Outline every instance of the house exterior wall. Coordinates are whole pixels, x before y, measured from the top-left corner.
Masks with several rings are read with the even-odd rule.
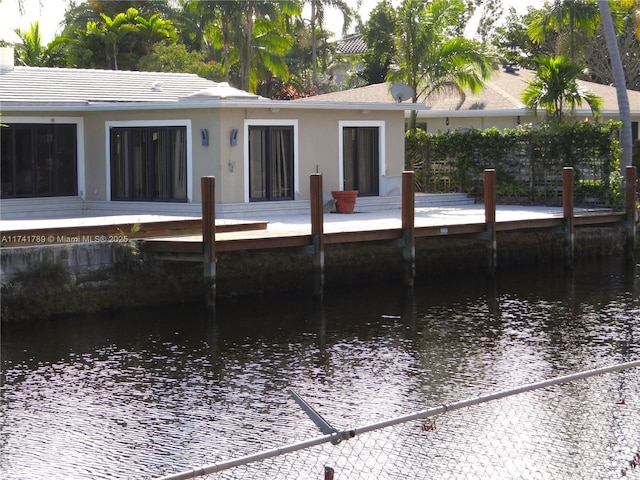
[[[468,129],[487,129],[495,127],[500,130],[517,128],[520,125],[539,125],[544,119],[544,113],[541,112],[537,117],[531,113],[525,115],[483,116],[470,117],[460,116],[452,116],[448,117],[440,115],[436,117],[424,115],[418,117],[417,122],[417,126],[430,133],[443,132]],[[610,120],[619,121],[619,116],[606,113],[601,115],[598,121],[604,123]],[[592,122],[594,121],[593,116],[576,114],[576,118],[581,119],[587,118]],[[640,115],[632,115],[632,122],[636,123],[640,122]],[[450,123],[447,125],[447,118]]]
[[[268,109],[247,109],[242,119],[224,115],[223,125],[228,120],[236,123],[228,125],[227,129],[240,128],[244,138],[238,140],[238,144],[246,145],[246,130],[240,126],[247,122],[252,124],[259,121],[270,122],[289,122],[297,125],[298,145],[298,188],[296,198],[308,199],[310,195],[309,188],[309,178],[311,174],[319,173],[323,175],[323,189],[327,196],[333,190],[342,190],[340,166],[341,125],[377,125],[381,127],[381,155],[384,168],[380,170],[380,196],[400,195],[401,178],[404,167],[404,111],[372,111],[350,110],[318,110],[284,109],[274,111]],[[243,179],[247,174],[247,162],[246,157],[241,166]],[[237,164],[234,172],[239,170]]]
[[[200,178],[206,176],[216,176],[216,200],[220,203],[244,203],[248,201],[248,163],[246,127],[251,124],[267,124],[274,123],[295,125],[297,151],[295,168],[296,184],[295,199],[309,199],[309,176],[315,173],[322,173],[325,195],[341,188],[341,126],[375,125],[380,127],[381,164],[380,175],[380,196],[399,194],[404,163],[404,124],[402,111],[379,111],[307,109],[235,108],[200,108],[192,109],[140,110],[135,111],[49,112],[45,115],[10,115],[4,118],[10,120],[38,123],[73,121],[83,125],[78,131],[79,181],[78,198],[88,202],[107,202],[111,199],[110,184],[110,126],[186,125],[190,140],[188,148],[188,202],[201,203]],[[208,133],[208,145],[203,145],[201,134],[202,129]],[[232,130],[237,130],[236,144],[232,146],[230,138]],[[120,204],[130,203],[139,205],[145,202],[112,202]]]
[[[466,117],[462,116],[454,116],[448,117],[444,116],[432,117],[427,118],[423,117],[417,119],[417,124],[423,128],[426,124],[426,131],[431,133],[442,132],[465,129],[487,129],[495,127],[500,130],[517,128],[519,119],[521,125],[525,125],[530,123],[535,124],[540,122],[540,119],[532,115],[513,115],[511,116]],[[449,123],[447,126],[447,118]]]
[[[67,121],[77,123],[83,127],[78,129],[78,156],[79,166],[78,173],[79,181],[78,196],[87,201],[106,201],[110,199],[109,182],[109,126],[126,125],[177,124],[189,126],[190,139],[188,153],[191,157],[189,162],[189,201],[200,202],[200,193],[199,180],[201,176],[211,175],[221,178],[221,151],[224,147],[220,139],[220,111],[216,109],[192,109],[185,110],[100,111],[77,114],[66,112],[48,112],[44,115],[10,115],[3,117],[6,122],[48,123],[52,122],[63,123]],[[209,146],[202,146],[200,129],[208,129]]]
[[[91,145],[87,165],[87,184],[88,200],[106,201],[110,199],[109,184],[109,137],[108,130],[110,126],[127,125],[185,125],[189,136],[188,147],[188,202],[201,202],[199,177],[206,176],[221,177],[221,150],[219,109],[173,109],[167,110],[116,111],[92,112],[86,115],[86,145]],[[208,131],[209,146],[202,145],[201,134],[202,129]],[[98,190],[98,194],[93,193]]]
[[[246,141],[244,127],[244,121],[247,116],[244,109],[233,109],[229,108],[219,110],[220,118],[219,135],[221,146],[221,169],[219,177],[220,181],[216,181],[216,190],[221,203],[244,203],[244,192],[245,186],[244,179],[246,170],[244,165]],[[231,137],[232,131],[236,131],[235,144],[231,146]]]

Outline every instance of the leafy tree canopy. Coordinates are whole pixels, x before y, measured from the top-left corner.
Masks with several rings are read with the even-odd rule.
[[[396,21],[396,13],[392,5],[389,0],[384,0],[377,5],[372,11],[369,20],[364,27],[362,32],[363,38],[367,46],[367,51],[363,57],[364,68],[359,73],[359,77],[363,79],[366,84],[374,84],[384,82],[395,55],[396,53],[395,41]]]

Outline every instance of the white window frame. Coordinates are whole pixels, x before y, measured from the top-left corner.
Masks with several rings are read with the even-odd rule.
[[[22,116],[16,117],[8,116],[4,116],[0,119],[2,123],[11,124],[69,124],[76,124],[76,142],[77,174],[77,187],[78,195],[82,200],[86,200],[85,160],[84,127],[84,121],[82,117],[73,117],[57,116],[53,117],[47,116]],[[66,196],[71,197],[75,198],[75,196]],[[63,196],[55,198],[63,198]]]
[[[244,202],[249,204],[250,200],[249,195],[250,191],[249,180],[249,128],[252,126],[288,126],[293,127],[294,170],[293,199],[295,200],[299,190],[299,140],[298,119],[244,119],[244,140],[243,142],[244,156],[243,162],[244,166]]]
[[[193,195],[192,167],[193,149],[192,128],[190,119],[175,119],[171,120],[143,120],[121,121],[106,121],[105,124],[106,180],[106,197],[107,201],[111,201],[111,142],[110,129],[116,127],[167,127],[171,126],[186,127],[187,170],[186,175],[186,179],[187,183],[186,188],[187,196],[186,203],[192,203]]]
[[[386,175],[386,125],[385,121],[339,121],[338,142],[339,143],[338,162],[339,173],[338,177],[340,189],[342,189],[344,185],[344,147],[343,134],[344,128],[351,127],[378,127],[379,131],[379,161],[378,182],[379,188],[382,184],[382,177]]]

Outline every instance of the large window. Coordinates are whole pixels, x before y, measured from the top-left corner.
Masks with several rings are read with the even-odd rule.
[[[10,123],[5,127],[0,127],[1,189],[2,198],[68,196],[78,195],[77,162],[77,124],[44,124]]]
[[[166,201],[187,201],[187,161],[186,126],[155,126],[151,127],[110,127],[111,200]]]
[[[250,125],[249,130],[249,181],[250,201],[285,200],[294,199],[294,126],[262,125]]]

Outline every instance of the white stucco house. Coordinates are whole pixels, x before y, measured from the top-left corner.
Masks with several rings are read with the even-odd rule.
[[[200,215],[200,177],[216,176],[216,200],[222,213],[226,206],[237,205],[282,209],[309,198],[309,175],[321,172],[326,196],[331,190],[358,189],[360,196],[399,196],[404,162],[404,128],[411,109],[418,110],[418,125],[430,132],[472,128],[513,128],[520,124],[540,122],[521,104],[520,93],[533,72],[521,70],[513,72],[497,71],[481,93],[462,98],[447,96],[427,99],[424,104],[397,103],[389,92],[389,84],[379,84],[292,101],[271,100],[190,74],[24,67],[14,66],[12,48],[0,48],[0,168],[0,219],[15,219],[91,215],[136,214]],[[580,82],[605,101],[601,119],[619,118],[614,87]],[[640,92],[628,91],[633,121],[633,138],[637,140],[640,117]],[[589,109],[576,111],[579,117],[592,117]]]
[[[86,214],[99,215],[136,213],[197,214],[200,210],[200,177],[216,176],[216,201],[221,205],[270,203],[281,205],[309,198],[309,175],[321,172],[325,191],[357,188],[362,196],[399,196],[404,162],[404,106],[388,100],[377,102],[300,102],[271,100],[190,74],[24,67],[14,66],[12,49],[2,49],[0,70],[1,156],[1,218],[10,219]]]

